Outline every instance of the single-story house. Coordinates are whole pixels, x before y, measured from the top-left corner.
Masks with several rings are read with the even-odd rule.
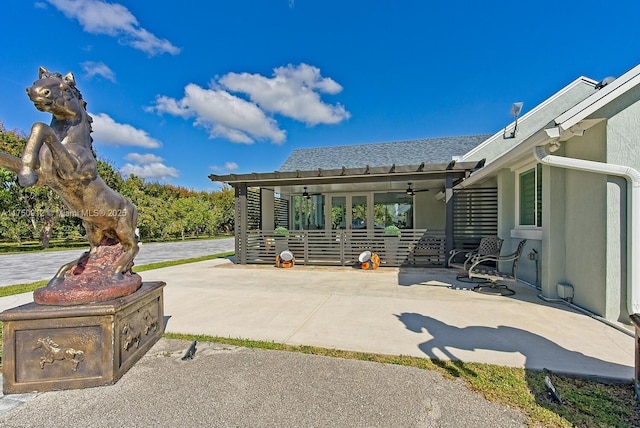
[[[278,171],[248,174],[210,175],[211,180],[227,182],[236,190],[236,263],[274,263],[282,236],[277,232],[286,228],[286,246],[295,254],[297,264],[352,265],[363,250],[371,250],[380,254],[383,265],[429,265],[444,266],[447,252],[456,244],[454,235],[459,232],[458,240],[474,240],[476,235],[497,234],[495,189],[480,196],[488,200],[487,222],[478,223],[475,235],[469,228],[456,230],[452,198],[435,198],[438,193],[451,193],[454,186],[483,165],[483,161],[460,162],[455,160],[487,139],[489,135],[480,135],[359,145],[326,147],[294,150]],[[461,216],[468,220],[468,210],[460,209]]]
[[[236,263],[274,263],[278,241],[283,238],[299,263],[351,264],[364,248],[376,251],[387,266],[446,266],[450,248],[472,248],[484,236],[496,235],[504,239],[503,254],[512,251],[522,239],[528,239],[520,265],[519,278],[539,288],[546,298],[571,297],[574,303],[609,320],[627,322],[640,312],[639,282],[640,232],[640,172],[640,65],[615,79],[608,78],[600,82],[582,76],[493,135],[443,138],[387,143],[294,150],[279,171],[247,174],[211,175],[211,180],[226,182],[236,189]]]

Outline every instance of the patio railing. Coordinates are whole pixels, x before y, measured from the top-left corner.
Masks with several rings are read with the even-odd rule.
[[[363,251],[370,250],[380,255],[382,266],[402,266],[441,267],[445,265],[445,234],[443,230],[412,229],[403,229],[399,237],[385,236],[384,230],[288,230],[288,236],[275,235],[273,231],[252,230],[248,232],[246,242],[239,242],[239,251],[245,251],[247,264],[262,263],[274,263],[277,254],[288,248],[295,256],[296,264],[311,265],[352,265],[358,262],[358,257]]]

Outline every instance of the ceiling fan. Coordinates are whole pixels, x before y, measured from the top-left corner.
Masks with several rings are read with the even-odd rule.
[[[416,190],[412,188],[412,183],[410,182],[409,181],[408,186],[405,192],[408,195],[412,196],[419,192],[426,192],[430,190],[431,189],[428,189]]]
[[[309,193],[306,186],[303,187],[304,190],[302,194],[302,197],[306,199],[310,199],[312,195],[313,196],[321,195],[323,193]]]

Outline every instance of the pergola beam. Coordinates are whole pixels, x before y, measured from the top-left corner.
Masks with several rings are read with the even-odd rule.
[[[417,165],[401,166],[394,165],[386,167],[345,168],[325,170],[321,169],[316,170],[283,172],[238,174],[219,175],[212,174],[208,177],[213,181],[225,182],[234,186],[240,182],[252,187],[298,185],[302,182],[317,184],[379,182],[396,181],[400,180],[407,181],[423,179],[444,179],[449,176],[456,179],[465,178],[478,167],[478,162],[452,162],[439,164],[428,164],[422,163]]]

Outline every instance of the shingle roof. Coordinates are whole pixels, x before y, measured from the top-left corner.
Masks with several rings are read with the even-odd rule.
[[[378,167],[394,165],[415,165],[424,162],[429,164],[436,163],[445,163],[451,161],[453,156],[461,156],[487,139],[491,135],[476,135],[472,136],[446,137],[393,142],[297,149],[293,151],[280,168],[281,172],[301,170],[329,169],[348,168]]]

